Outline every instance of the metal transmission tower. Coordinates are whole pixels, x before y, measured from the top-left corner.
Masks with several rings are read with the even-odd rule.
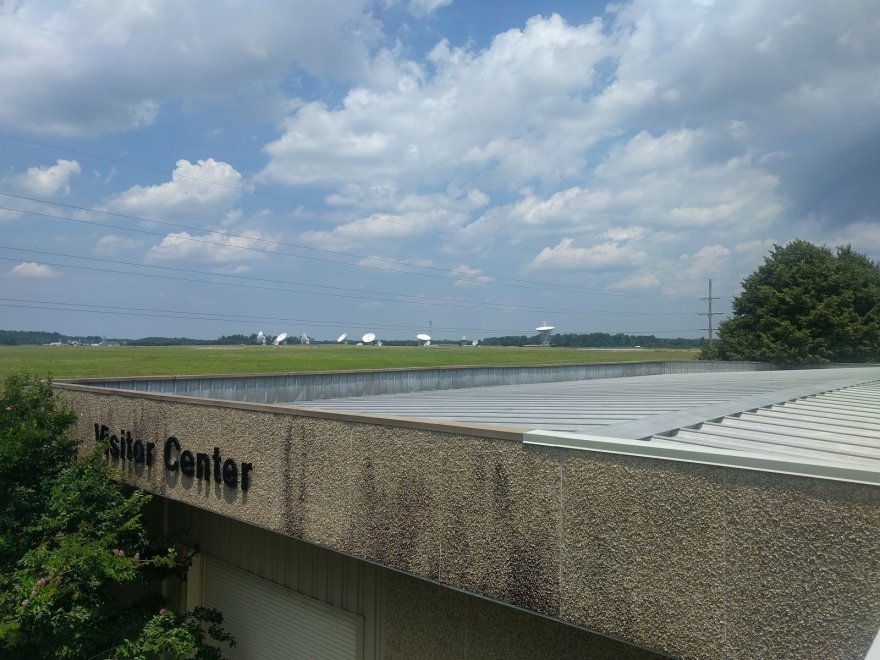
[[[708,328],[704,329],[708,331],[708,338],[711,342],[713,338],[713,316],[720,314],[712,311],[712,300],[720,300],[720,297],[712,297],[712,280],[708,279],[708,296],[700,299],[708,301],[708,309],[706,313],[702,314],[707,316],[708,322]]]

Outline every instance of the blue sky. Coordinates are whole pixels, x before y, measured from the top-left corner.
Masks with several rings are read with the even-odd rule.
[[[563,332],[607,331],[694,337],[704,334],[707,280],[713,279],[716,311],[729,311],[729,300],[774,244],[802,238],[831,246],[845,244],[880,260],[880,4],[872,2],[748,1],[519,2],[484,3],[431,0],[342,0],[331,2],[12,2],[0,7],[0,328],[137,338],[151,335],[203,337],[262,331],[327,338],[372,331],[384,338],[409,338],[431,326],[436,337],[530,334],[546,320]]]

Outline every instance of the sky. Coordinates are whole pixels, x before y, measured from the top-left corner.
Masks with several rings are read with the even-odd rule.
[[[830,246],[847,245],[880,261],[880,3],[861,0],[633,1],[629,2],[408,0],[261,1],[85,0],[78,2],[0,1],[0,328],[130,338],[153,336],[206,338],[260,332],[330,339],[373,332],[383,339],[406,339],[429,330],[436,339],[531,334],[546,321],[560,332],[605,332],[696,338],[707,334],[708,284],[712,279],[713,326],[725,317],[744,277],[758,267],[774,245],[799,238]]]

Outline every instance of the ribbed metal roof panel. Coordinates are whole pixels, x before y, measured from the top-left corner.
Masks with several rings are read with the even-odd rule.
[[[785,457],[795,456],[818,461],[856,461],[868,468],[880,470],[880,381],[873,380],[779,404],[731,415],[676,430],[668,434],[652,436],[651,441],[662,443],[680,443],[747,452],[756,452]],[[869,377],[875,374],[866,371],[864,375]]]
[[[643,376],[611,379],[486,387],[332,399],[296,403],[298,407],[326,410],[448,421],[494,424],[531,430],[537,429],[589,433],[609,432],[643,420],[649,431],[621,437],[645,438],[681,425],[662,427],[660,417],[691,410],[710,412],[715,405],[725,409],[716,416],[748,409],[751,405],[735,406],[739,399],[754,401],[756,396],[762,405],[783,403],[787,397],[781,394],[798,388],[818,392],[872,380],[880,381],[880,368],[862,368]],[[800,406],[778,405],[776,415],[789,418],[796,427],[804,420],[820,424],[827,418],[840,417],[840,406],[852,405],[850,423],[870,425],[878,419],[871,416],[872,394],[867,389],[865,393],[849,393],[848,398],[829,397],[805,412],[800,412]],[[658,419],[658,427],[651,428],[652,419]],[[713,419],[708,413],[702,420]]]

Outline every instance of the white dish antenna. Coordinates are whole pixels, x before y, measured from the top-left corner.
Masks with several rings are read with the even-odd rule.
[[[265,334],[261,331],[259,331],[256,337],[256,341],[261,344],[265,344],[266,342],[266,338]]]
[[[336,339],[337,343],[344,343],[347,338],[347,333],[343,333]]]
[[[540,338],[540,342],[541,346],[546,347],[550,347],[550,336],[552,332],[555,328],[544,321],[541,326],[537,327],[536,329],[539,334]]]
[[[475,347],[479,344],[479,340],[477,339],[476,339],[472,341],[471,345],[474,347]]]
[[[305,333],[304,333],[300,336],[300,340],[301,344],[308,345],[310,344],[311,338]]]
[[[426,342],[431,340],[431,336],[425,333],[420,333],[418,334],[417,335],[417,339],[421,341],[426,341]]]
[[[362,341],[364,344],[368,344],[373,342],[376,338],[376,335],[373,333],[367,333],[362,336]]]
[[[288,333],[284,332],[277,336],[274,341],[273,344],[277,346],[284,342],[287,338],[288,337]]]

